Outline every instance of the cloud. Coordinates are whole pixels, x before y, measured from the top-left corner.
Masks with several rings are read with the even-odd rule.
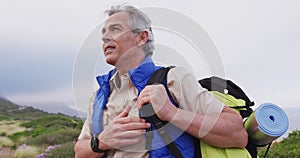
[[[32,48],[13,47],[6,48],[0,47],[1,54],[0,63],[1,80],[0,85],[0,92],[5,94],[9,93],[18,92],[26,92],[30,93],[34,91],[39,91],[50,90],[56,87],[60,87],[66,85],[71,85],[73,60],[74,60],[74,56],[62,53],[63,54],[56,53],[52,54],[50,53],[56,49],[49,48],[47,49],[46,47],[42,49]],[[36,49],[36,52],[32,51]]]
[[[153,6],[170,8],[191,17],[201,25],[215,42],[225,67],[226,76],[240,84],[251,97],[259,102],[268,101],[277,102],[284,106],[293,106],[297,104],[300,75],[297,70],[300,66],[299,59],[300,24],[299,1],[287,1],[283,2],[279,0],[258,2],[252,1],[241,2],[235,1],[201,1],[191,5],[178,0],[172,1],[164,1],[155,0],[151,1],[126,1],[139,7]],[[0,93],[8,94],[10,98],[20,99],[24,101],[48,101],[59,100],[68,102],[73,99],[71,86],[72,80],[73,62],[82,43],[87,35],[95,25],[103,20],[102,13],[111,4],[118,1],[109,2],[97,1],[73,1],[69,0],[63,1],[56,0],[48,1],[29,0],[25,1],[18,0],[16,1],[6,1],[0,5],[0,18],[1,22],[0,29],[0,70],[1,74],[0,83]],[[107,68],[100,64],[96,64],[92,71],[103,71]],[[183,53],[186,49],[180,47],[180,43],[173,48]],[[101,44],[101,41],[94,41],[94,45]],[[84,94],[88,99],[91,94]],[[168,46],[172,47],[172,40]],[[90,82],[95,82],[93,77]]]
[[[39,103],[63,103],[69,105],[73,105],[73,95],[72,88],[70,87],[62,87],[64,88],[56,89],[55,89],[51,91],[36,92],[28,93],[15,93],[9,96],[11,97],[8,97],[13,100],[11,101],[18,102],[16,103],[27,105]]]

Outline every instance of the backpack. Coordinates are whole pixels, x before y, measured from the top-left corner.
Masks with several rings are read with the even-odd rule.
[[[209,91],[214,94],[217,99],[218,99],[226,105],[230,104],[230,107],[238,111],[243,118],[248,118],[253,111],[251,107],[254,105],[254,102],[250,100],[240,87],[231,81],[217,77],[210,77],[198,81],[201,86]],[[194,137],[195,158],[203,157],[212,157],[209,155],[213,155],[213,157],[230,157],[241,157],[244,152],[245,157],[257,157],[257,146],[248,142],[246,149],[218,148],[211,146],[200,140]],[[169,67],[161,68],[155,71],[150,78],[147,83],[147,85],[158,84],[163,84],[170,99],[174,104],[174,105],[178,107],[176,103],[175,104],[167,86],[167,75],[170,69],[171,69],[175,66],[171,66]],[[151,121],[155,124],[160,125],[156,130],[161,131],[162,135],[161,136],[164,140],[164,137],[170,138],[164,128],[161,128],[161,124],[165,123],[159,119],[154,112],[153,107],[151,110],[151,104],[140,109],[141,113],[147,116],[154,113],[151,117],[144,117],[141,115],[144,118],[149,122]],[[174,143],[166,144],[166,145],[170,152],[175,158],[183,156],[177,152],[180,152]],[[151,137],[147,139],[147,132],[146,135],[146,145],[151,141]]]

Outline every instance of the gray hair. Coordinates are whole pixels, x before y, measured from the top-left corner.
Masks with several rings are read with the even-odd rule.
[[[143,48],[144,51],[148,54],[153,54],[154,49],[154,45],[153,40],[154,42],[154,36],[151,27],[151,21],[149,17],[143,12],[135,7],[127,4],[118,4],[120,5],[115,5],[111,6],[111,8],[105,11],[105,15],[106,14],[109,16],[119,12],[125,12],[129,14],[130,18],[130,19],[128,22],[129,27],[131,28],[133,33],[139,33],[145,31],[149,32],[148,33],[148,40],[145,44]]]

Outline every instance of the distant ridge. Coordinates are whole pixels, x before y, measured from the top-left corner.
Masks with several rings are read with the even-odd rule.
[[[6,97],[2,95],[0,95],[0,99],[4,101],[11,102],[13,102],[11,100]]]
[[[61,113],[69,116],[74,117],[74,116],[80,118],[86,118],[87,114],[85,112],[79,111],[75,109],[73,109],[66,105],[61,103],[40,103],[38,104],[32,104],[31,106],[37,109],[38,109],[51,113]]]
[[[17,104],[3,96],[0,96],[0,116],[2,112],[2,114],[5,114],[5,112],[9,112],[16,111],[18,112],[14,114],[13,113],[10,115],[14,115],[17,117],[18,113],[19,113],[23,112],[19,110],[26,110],[28,111],[29,109],[36,112],[46,113],[61,114],[73,117],[84,118],[86,118],[87,114],[84,112],[73,109],[66,105],[59,103],[50,103],[30,104],[26,104],[25,106],[21,105],[23,106]]]
[[[32,108],[34,107],[20,106],[6,99],[4,99],[0,98],[0,120],[31,120],[37,118],[41,116],[47,115],[49,113],[36,109]]]

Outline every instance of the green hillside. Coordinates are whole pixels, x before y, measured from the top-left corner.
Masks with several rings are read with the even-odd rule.
[[[22,107],[6,100],[0,99],[0,157],[32,158],[38,155],[44,156],[47,155],[47,158],[68,157],[74,157],[74,153],[73,149],[76,139],[80,132],[83,123],[80,118],[71,117],[61,114],[52,114],[35,109],[31,107]],[[289,134],[289,136],[280,142],[274,143],[270,149],[267,157],[289,157],[293,158],[300,157],[300,131],[296,130]],[[263,158],[266,148],[261,148],[259,151],[259,156]]]
[[[35,109],[31,107],[19,106],[11,102],[0,98],[0,121],[3,120],[31,120],[42,116],[49,114],[40,110]]]
[[[35,109],[31,107],[27,107],[19,106],[11,102],[6,100],[0,99],[0,150],[6,151],[7,156],[0,152],[0,157],[34,157],[41,154],[47,155],[47,157],[74,157],[73,147],[77,137],[79,134],[83,123],[80,119],[75,117],[71,117],[61,114],[52,114]]]
[[[279,142],[273,143],[267,155],[267,157],[272,158],[299,158],[300,156],[300,131],[298,130],[292,131],[294,132],[289,133],[288,137]],[[259,156],[262,157],[264,156],[266,149],[266,147],[265,147],[259,151]]]

